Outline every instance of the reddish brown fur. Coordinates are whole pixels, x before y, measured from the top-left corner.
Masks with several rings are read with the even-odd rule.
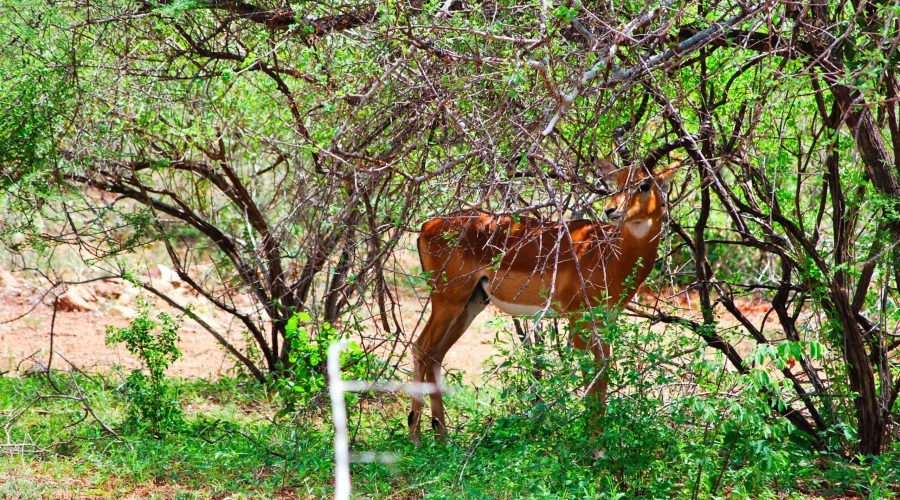
[[[580,220],[563,223],[545,223],[533,218],[490,214],[473,210],[454,213],[430,220],[423,225],[418,242],[423,270],[430,273],[432,315],[413,346],[414,364],[413,382],[436,382],[444,356],[490,299],[518,306],[546,307],[568,317],[571,325],[586,311],[598,305],[616,309],[631,299],[650,272],[656,259],[664,209],[664,199],[657,180],[665,180],[674,170],[674,165],[652,179],[631,170],[615,170],[615,166],[607,162],[602,164],[621,190],[607,204],[606,212],[621,217],[618,225]],[[441,393],[431,395],[433,425],[442,436],[446,433],[444,408]],[[418,443],[423,398],[414,396],[409,421],[411,438]],[[601,368],[610,354],[609,345],[592,340],[590,346]],[[601,378],[588,389],[603,401],[606,391],[606,379]],[[588,342],[576,335],[572,340],[577,348],[588,348]],[[634,188],[647,181],[653,184],[646,193]]]

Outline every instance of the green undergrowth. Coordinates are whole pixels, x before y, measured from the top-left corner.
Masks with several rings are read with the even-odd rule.
[[[673,414],[634,405],[643,398],[612,396],[605,414],[596,420],[603,431],[592,439],[583,408],[572,402],[552,406],[542,402],[540,392],[529,397],[492,387],[464,387],[447,396],[452,438],[445,443],[433,440],[427,431],[424,445],[414,448],[406,437],[406,402],[391,395],[379,398],[365,397],[350,407],[355,454],[368,451],[392,454],[394,462],[353,464],[354,493],[376,497],[601,497],[722,496],[767,497],[856,494],[889,498],[899,479],[896,449],[862,466],[812,452],[793,441],[789,431],[778,435],[779,421],[751,430],[722,427],[721,431],[673,420]],[[64,493],[107,496],[134,494],[167,497],[207,497],[225,495],[327,497],[333,494],[333,438],[327,399],[318,399],[297,414],[278,416],[282,404],[263,387],[247,380],[169,380],[178,390],[184,410],[183,423],[169,432],[154,434],[130,424],[128,403],[121,386],[104,377],[54,373],[52,377],[0,378],[0,421],[7,433],[0,465],[0,496],[36,497]]]

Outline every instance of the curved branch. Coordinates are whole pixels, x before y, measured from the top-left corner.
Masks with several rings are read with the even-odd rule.
[[[307,29],[299,29],[296,33],[305,35],[311,31],[313,35],[320,36],[340,32],[366,25],[378,19],[377,3],[367,3],[344,13],[314,18],[301,18],[293,8],[264,9],[241,0],[208,0],[202,4],[201,8],[225,11],[247,20],[266,25],[269,29],[284,29],[296,26],[300,26]]]

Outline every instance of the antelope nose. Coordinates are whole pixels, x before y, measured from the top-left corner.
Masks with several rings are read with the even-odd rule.
[[[612,206],[611,207],[607,207],[604,211],[607,217],[613,217],[618,208],[617,206]]]

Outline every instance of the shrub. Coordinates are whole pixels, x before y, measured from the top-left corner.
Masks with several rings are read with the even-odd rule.
[[[165,370],[183,354],[177,347],[178,331],[181,324],[181,318],[172,316],[164,312],[159,312],[156,320],[151,319],[151,304],[139,298],[137,317],[133,319],[127,327],[117,329],[111,326],[107,329],[106,344],[122,343],[130,353],[140,359],[143,369],[134,369],[126,380],[125,392],[128,403],[128,415],[127,424],[140,429],[144,429],[158,436],[179,429],[183,423],[183,412],[180,400],[180,390],[166,379]]]
[[[301,312],[293,315],[288,321],[285,330],[286,341],[290,343],[288,365],[274,383],[285,403],[285,411],[294,411],[298,405],[305,405],[313,401],[327,386],[326,364],[328,347],[334,342],[340,340],[340,335],[331,323],[326,321],[318,325],[318,334],[313,336],[310,332],[312,325],[312,317],[307,313]],[[375,372],[377,357],[363,351],[356,342],[350,342],[348,346],[341,354],[341,366],[345,379],[365,379]]]
[[[607,492],[624,491],[648,497],[736,494],[740,496],[758,496],[796,487],[797,476],[814,465],[815,457],[804,437],[789,422],[775,416],[771,394],[778,388],[768,384],[761,387],[757,370],[744,374],[729,370],[721,352],[697,344],[691,334],[678,328],[661,331],[641,322],[619,320],[598,310],[597,331],[613,348],[613,363],[608,367],[609,395],[604,408],[585,396],[584,385],[598,376],[591,353],[571,348],[568,333],[553,328],[546,332],[544,344],[518,346],[498,340],[502,348],[498,373],[503,386],[497,400],[498,415],[488,420],[485,440],[506,447],[522,445],[542,449],[565,448],[574,468],[582,467],[599,474],[593,486]],[[575,328],[591,328],[586,323]]]

